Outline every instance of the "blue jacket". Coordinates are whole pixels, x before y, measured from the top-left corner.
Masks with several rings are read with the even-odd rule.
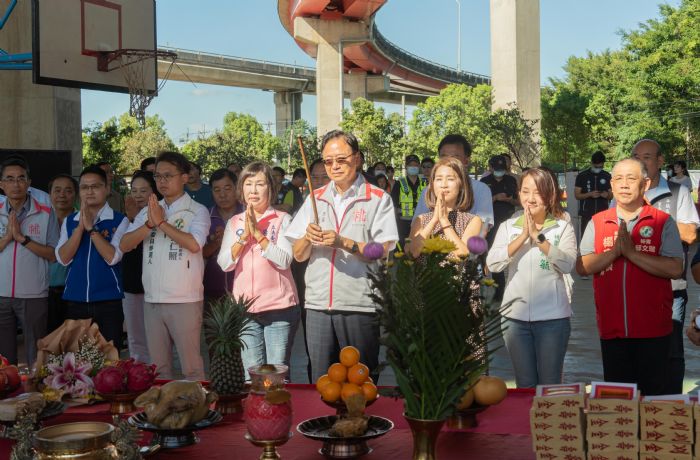
[[[69,269],[67,275],[63,299],[75,302],[96,302],[123,299],[123,293],[120,262],[111,266],[104,260],[95,247],[89,235],[86,233],[82,236],[79,248],[72,260],[68,265]],[[126,217],[122,214],[111,210],[111,216],[99,220],[94,226],[107,241],[111,241],[119,226]],[[66,228],[68,237],[74,232],[80,220],[76,218],[79,213],[73,213],[65,219]]]

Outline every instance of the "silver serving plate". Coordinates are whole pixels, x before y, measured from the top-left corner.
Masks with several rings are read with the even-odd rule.
[[[182,447],[198,443],[200,439],[196,436],[195,431],[206,428],[222,420],[222,415],[218,412],[213,410],[209,410],[206,417],[195,424],[179,429],[168,429],[158,427],[148,422],[145,412],[141,412],[133,415],[128,419],[128,423],[144,431],[152,432],[154,434],[151,444],[159,444],[162,449],[169,449]]]
[[[346,459],[359,457],[369,453],[373,450],[367,445],[367,441],[381,436],[393,429],[394,425],[392,421],[383,417],[373,416],[369,416],[368,427],[366,432],[362,436],[345,438],[332,435],[330,432],[333,425],[338,418],[337,416],[325,416],[307,420],[300,423],[297,427],[297,431],[307,438],[323,442],[323,446],[318,452],[327,457],[335,459]]]

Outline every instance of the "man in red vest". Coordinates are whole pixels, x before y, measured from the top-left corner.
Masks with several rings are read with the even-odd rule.
[[[611,184],[617,206],[594,215],[581,240],[577,270],[580,275],[594,275],[594,293],[605,381],[636,383],[644,395],[662,394],[664,390],[672,324],[672,311],[673,295],[670,280],[680,277],[683,269],[683,251],[677,226],[671,216],[645,203],[643,194],[650,184],[644,164],[638,160],[630,158],[619,161],[613,169]]]

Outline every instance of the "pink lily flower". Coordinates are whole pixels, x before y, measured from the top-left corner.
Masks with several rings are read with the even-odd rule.
[[[74,353],[69,352],[65,354],[62,366],[58,364],[48,364],[47,367],[51,374],[44,379],[44,383],[48,386],[55,389],[63,390],[72,397],[78,397],[85,396],[91,392],[94,386],[92,379],[87,375],[91,368],[91,364],[87,363],[78,365],[77,366]]]

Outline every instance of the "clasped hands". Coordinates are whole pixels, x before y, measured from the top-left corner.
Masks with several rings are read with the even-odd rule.
[[[330,247],[337,247],[340,243],[340,238],[337,232],[330,230],[323,230],[318,224],[310,223],[307,227],[305,236],[306,240],[315,245],[318,245]]]
[[[163,223],[166,219],[165,215],[165,211],[159,203],[157,198],[155,194],[151,194],[149,197],[147,207],[147,222],[149,228],[153,228],[157,227]]]
[[[616,257],[623,256],[629,259],[636,251],[635,246],[628,231],[627,227],[627,223],[622,219],[619,225],[617,238],[613,247],[612,250],[616,256]]]
[[[2,238],[1,241],[8,243],[13,240],[19,243],[24,243],[25,237],[22,233],[19,220],[14,210],[9,212],[9,218],[8,223],[5,234]]]
[[[240,238],[241,240],[246,241],[252,236],[254,238],[259,242],[265,237],[263,233],[257,228],[258,222],[253,208],[250,204],[246,207],[245,216],[244,231]]]

